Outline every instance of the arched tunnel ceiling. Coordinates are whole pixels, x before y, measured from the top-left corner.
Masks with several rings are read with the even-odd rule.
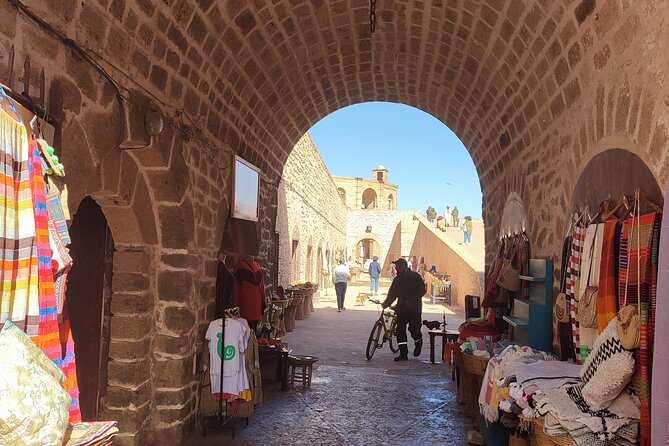
[[[628,1],[624,0],[377,0],[377,31],[370,36],[369,0],[135,0],[100,0],[105,15],[73,0],[46,2],[33,0],[26,2],[89,47],[119,60],[123,68],[149,88],[161,90],[168,98],[194,116],[220,141],[262,168],[276,183],[293,144],[318,120],[341,107],[365,101],[394,101],[417,107],[437,117],[458,135],[471,153],[484,187],[508,163],[539,144],[547,127],[563,116],[582,96],[595,97],[596,82],[627,83],[607,61],[619,56],[618,67],[634,59],[640,28],[647,40],[668,40],[660,21],[669,9],[663,0]],[[648,62],[635,76],[635,85],[663,84],[665,58]]]

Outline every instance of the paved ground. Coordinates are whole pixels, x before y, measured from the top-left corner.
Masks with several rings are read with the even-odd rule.
[[[304,391],[300,388],[281,392],[276,386],[265,388],[265,399],[252,418],[248,427],[237,429],[237,439],[231,440],[229,432],[211,434],[203,439],[198,432],[188,445],[210,446],[223,444],[236,446],[355,445],[466,445],[466,434],[473,422],[461,415],[461,409],[455,400],[455,388],[449,367],[442,364],[430,364],[428,337],[423,326],[425,347],[421,356],[404,363],[395,363],[387,344],[370,361],[366,360],[364,350],[373,322],[378,316],[378,307],[370,302],[361,307],[355,307],[355,296],[366,288],[362,282],[349,287],[344,312],[337,313],[334,291],[331,287],[315,302],[316,310],[307,320],[297,321],[297,328],[283,338],[294,353],[317,355],[320,359],[316,365],[311,388]],[[455,329],[463,319],[461,310],[426,304],[424,308],[424,319],[440,321],[445,313],[449,328]],[[382,279],[381,294],[388,290],[389,281]]]

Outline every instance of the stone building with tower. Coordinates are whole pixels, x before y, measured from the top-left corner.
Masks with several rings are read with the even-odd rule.
[[[358,177],[332,176],[342,201],[349,210],[363,209],[370,210],[395,210],[397,207],[397,198],[398,186],[388,182],[388,171],[383,165],[379,165],[376,169],[373,170],[371,179]]]

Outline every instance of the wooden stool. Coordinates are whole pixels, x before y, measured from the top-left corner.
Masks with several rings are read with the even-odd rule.
[[[288,359],[289,371],[289,381],[292,386],[297,380],[298,384],[301,381],[303,389],[309,387],[311,383],[313,365],[319,358],[308,356],[304,356],[290,355]]]

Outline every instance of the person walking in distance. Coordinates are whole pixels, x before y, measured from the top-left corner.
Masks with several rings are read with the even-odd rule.
[[[381,271],[381,267],[378,261],[378,257],[374,255],[373,260],[370,264],[368,269],[370,278],[370,293],[377,295],[378,293],[379,280]]]
[[[464,245],[470,245],[472,241],[473,222],[470,216],[466,216],[465,219],[463,226],[464,228]]]
[[[351,278],[351,274],[349,268],[345,262],[344,258],[342,256],[339,260],[339,264],[335,267],[332,273],[332,281],[334,284],[337,298],[338,308],[338,312],[345,310],[344,303],[345,296],[348,282]]]
[[[400,352],[399,356],[394,361],[408,361],[407,326],[414,342],[414,348],[413,355],[416,357],[420,355],[422,347],[421,321],[422,307],[422,299],[426,290],[424,281],[419,274],[410,270],[405,259],[401,258],[393,262],[397,269],[397,275],[391,285],[386,298],[382,305],[384,309],[389,307],[397,300],[396,310],[397,318],[397,339]]]
[[[459,211],[456,205],[454,207],[451,213],[453,224],[454,227],[459,227]]]
[[[445,222],[447,227],[450,226],[449,221],[448,219],[451,213],[450,208],[451,207],[447,205],[446,208],[444,215]]]

